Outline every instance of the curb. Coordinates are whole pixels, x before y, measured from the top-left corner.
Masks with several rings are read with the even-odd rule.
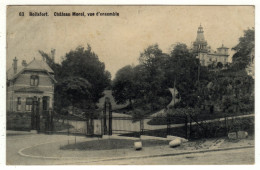
[[[21,148],[18,152],[19,155],[25,157],[33,158],[42,159],[52,159],[57,160],[66,159],[79,158],[81,157],[52,157],[42,156],[32,155],[24,154],[23,151],[27,149],[42,145],[54,143],[68,141],[66,140],[58,140],[54,141],[48,142],[38,144],[31,146],[23,148]]]
[[[102,139],[125,139],[134,140],[132,141],[140,140],[140,138],[136,137],[130,137],[115,135],[108,136],[110,135],[104,135],[103,134]]]

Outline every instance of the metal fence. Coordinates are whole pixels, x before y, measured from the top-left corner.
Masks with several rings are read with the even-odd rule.
[[[94,119],[88,119],[84,118],[80,119],[74,119],[70,117],[65,116],[55,117],[54,115],[52,133],[59,133],[71,135],[97,136],[108,135],[115,135],[135,137],[140,137],[140,135],[144,135],[162,137],[167,137],[167,135],[183,137],[189,139],[193,138],[212,137],[216,137],[226,135],[229,131],[246,130],[251,131],[254,127],[254,116],[249,116],[241,118],[237,117],[229,117],[211,120],[209,121],[200,121],[195,118],[197,117],[189,116],[164,116],[146,117],[140,120],[134,120],[131,116],[122,114],[119,116],[113,113],[111,119],[107,115],[105,118],[101,116],[101,117]],[[109,134],[107,130],[110,125],[112,130]],[[105,124],[108,127],[104,127]]]
[[[68,116],[54,116],[53,120],[52,133],[59,133],[71,135],[81,135],[94,136],[101,135],[99,136],[106,135],[114,135],[129,136],[138,137],[141,135],[148,135],[152,136],[165,137],[168,135],[187,137],[188,132],[187,123],[185,117],[178,117],[180,116],[171,117],[167,124],[158,125],[153,123],[152,121],[161,120],[165,119],[165,117],[146,117],[140,120],[133,120],[132,116],[125,115],[119,116],[115,116],[114,117],[112,113],[112,120],[108,116],[104,117],[102,116],[96,119],[88,119],[84,118],[80,119],[76,119]],[[107,130],[110,125],[112,129],[112,134],[109,134]],[[176,121],[181,123],[176,124]],[[164,121],[163,123],[168,122]],[[106,121],[106,123],[103,122]]]

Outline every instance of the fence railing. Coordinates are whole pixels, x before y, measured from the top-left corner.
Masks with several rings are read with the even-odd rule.
[[[152,136],[165,137],[168,135],[177,136],[187,138],[216,137],[219,136],[227,135],[228,132],[236,130],[246,130],[253,129],[254,125],[254,116],[247,116],[246,119],[237,117],[229,118],[221,118],[208,121],[201,121],[197,120],[195,116],[188,116],[168,116],[145,117],[140,120],[135,120],[130,116],[116,116],[112,117],[112,135],[130,136],[137,137],[141,135],[147,135]],[[104,120],[107,121],[106,125],[109,126],[109,120],[107,116],[105,120],[102,116],[98,118],[94,119],[86,119],[82,120],[76,119],[72,119],[66,116],[61,116],[58,118],[54,116],[53,123],[53,128],[52,132],[58,133],[81,135],[107,135],[109,134],[104,132]]]

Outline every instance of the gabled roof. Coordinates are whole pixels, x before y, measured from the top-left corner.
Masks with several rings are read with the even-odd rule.
[[[37,60],[33,60],[25,67],[29,70],[45,70],[50,73],[54,73],[53,71],[45,61]]]
[[[9,70],[8,68],[7,75],[7,80],[11,80],[15,78],[19,75],[26,70],[33,71],[43,71],[47,72],[48,75],[56,82],[56,81],[52,75],[50,75],[54,73],[54,72],[45,61],[37,60],[33,59],[35,60],[33,60],[28,64],[26,65],[28,66],[19,66],[17,67],[17,71],[18,72],[14,73],[14,70],[12,66]]]
[[[12,78],[15,74],[14,75],[14,71],[13,67],[12,67],[8,69],[7,72],[7,80],[13,79]],[[18,66],[17,69],[17,73],[21,72],[24,68],[24,66]]]

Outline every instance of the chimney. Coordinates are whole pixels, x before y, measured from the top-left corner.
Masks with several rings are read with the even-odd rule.
[[[56,50],[55,49],[51,49],[51,58],[54,63],[55,61],[55,52]]]
[[[16,57],[15,58],[14,60],[13,58],[13,64],[14,74],[18,73],[17,72],[17,61],[18,61]]]
[[[26,67],[27,65],[26,60],[23,60],[22,62],[22,66]]]

